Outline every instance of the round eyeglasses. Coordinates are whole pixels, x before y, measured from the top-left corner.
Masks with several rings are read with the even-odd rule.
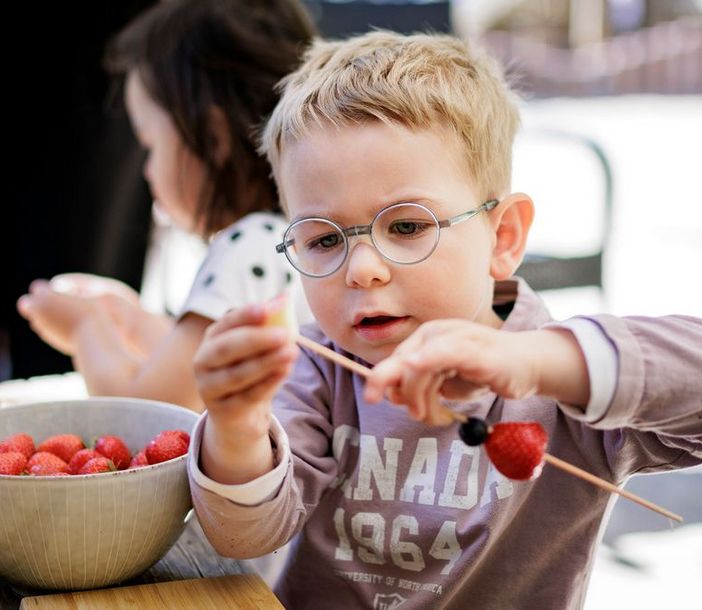
[[[284,254],[295,269],[306,276],[318,278],[329,276],[335,272],[344,264],[349,252],[349,237],[354,236],[369,235],[374,246],[385,259],[400,264],[416,264],[428,258],[437,247],[441,229],[455,225],[480,213],[490,211],[499,204],[498,200],[490,200],[476,208],[444,220],[439,220],[430,209],[419,203],[396,203],[380,210],[369,225],[357,225],[345,228],[333,221],[322,217],[310,217],[297,220],[286,229],[282,242],[276,246],[276,252]]]

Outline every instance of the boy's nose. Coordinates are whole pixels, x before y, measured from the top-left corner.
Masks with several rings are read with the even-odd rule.
[[[355,239],[356,243],[349,243],[349,248],[345,279],[348,286],[368,288],[375,284],[384,284],[390,280],[391,275],[388,262],[373,245],[369,236]]]

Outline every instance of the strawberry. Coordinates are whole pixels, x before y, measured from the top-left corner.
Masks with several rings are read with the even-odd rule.
[[[61,458],[64,462],[68,463],[76,452],[85,447],[84,443],[80,437],[74,434],[58,434],[50,437],[44,440],[37,448],[37,452],[49,452]]]
[[[112,461],[115,467],[120,470],[128,468],[131,460],[131,453],[122,439],[116,436],[110,435],[106,435],[99,437],[95,444],[95,450]]]
[[[154,464],[173,459],[187,453],[189,441],[189,436],[182,431],[176,430],[169,430],[160,433],[149,442],[144,451],[149,464]]]
[[[162,435],[167,436],[176,436],[184,440],[188,445],[190,441],[190,435],[183,430],[177,429],[173,430],[168,430],[161,432]]]
[[[144,451],[140,451],[133,456],[129,465],[129,468],[137,468],[142,467],[150,465],[149,464]]]
[[[81,467],[77,473],[78,475],[93,474],[114,471],[115,467],[112,461],[106,457],[102,456],[98,456],[89,460]]]
[[[68,464],[63,460],[54,454],[43,451],[39,451],[31,457],[27,463],[27,470],[29,474],[39,476],[45,476],[63,473],[68,474]]]
[[[494,424],[490,430],[485,445],[486,450],[491,461],[499,472],[511,479],[520,480],[531,480],[539,476],[547,441],[547,434],[543,427],[538,422],[505,422]]]
[[[29,435],[25,433],[17,433],[8,437],[0,443],[0,453],[13,452],[18,452],[23,454],[28,460],[36,450],[33,438]]]
[[[11,452],[6,452],[0,453],[0,475],[19,475],[23,474],[27,463],[27,458],[22,452]]]
[[[68,472],[73,475],[77,474],[84,464],[90,460],[97,457],[101,457],[101,454],[94,449],[88,448],[84,448],[75,453],[68,464]]]

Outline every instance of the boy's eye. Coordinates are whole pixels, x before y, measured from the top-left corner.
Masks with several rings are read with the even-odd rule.
[[[341,243],[342,239],[339,233],[334,232],[321,235],[316,237],[307,242],[307,250],[327,250],[336,247]]]
[[[428,223],[422,221],[404,220],[398,220],[393,222],[392,222],[388,228],[389,233],[401,236],[416,236],[426,231],[429,227]]]

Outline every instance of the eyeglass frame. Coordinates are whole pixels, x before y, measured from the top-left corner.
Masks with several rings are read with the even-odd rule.
[[[496,199],[491,199],[477,207],[444,220],[439,220],[435,213],[425,205],[410,201],[403,201],[391,204],[379,210],[369,224],[352,226],[344,228],[336,222],[328,218],[319,216],[303,217],[290,224],[286,229],[283,235],[283,241],[275,246],[276,253],[283,253],[294,268],[303,275],[313,278],[323,278],[332,275],[342,267],[348,258],[350,250],[349,245],[349,237],[354,236],[369,235],[372,243],[377,252],[385,259],[396,264],[405,265],[418,264],[431,256],[438,246],[441,229],[453,226],[471,218],[482,212],[489,212],[501,202]],[[427,211],[434,220],[438,229],[436,240],[430,251],[424,256],[416,261],[408,262],[396,261],[385,254],[378,246],[373,238],[372,229],[378,217],[391,208],[407,204],[420,207]],[[320,275],[308,273],[298,268],[289,255],[288,247],[293,241],[286,238],[288,234],[296,225],[308,221],[320,221],[328,223],[338,230],[344,241],[345,252],[339,263],[333,270]]]

